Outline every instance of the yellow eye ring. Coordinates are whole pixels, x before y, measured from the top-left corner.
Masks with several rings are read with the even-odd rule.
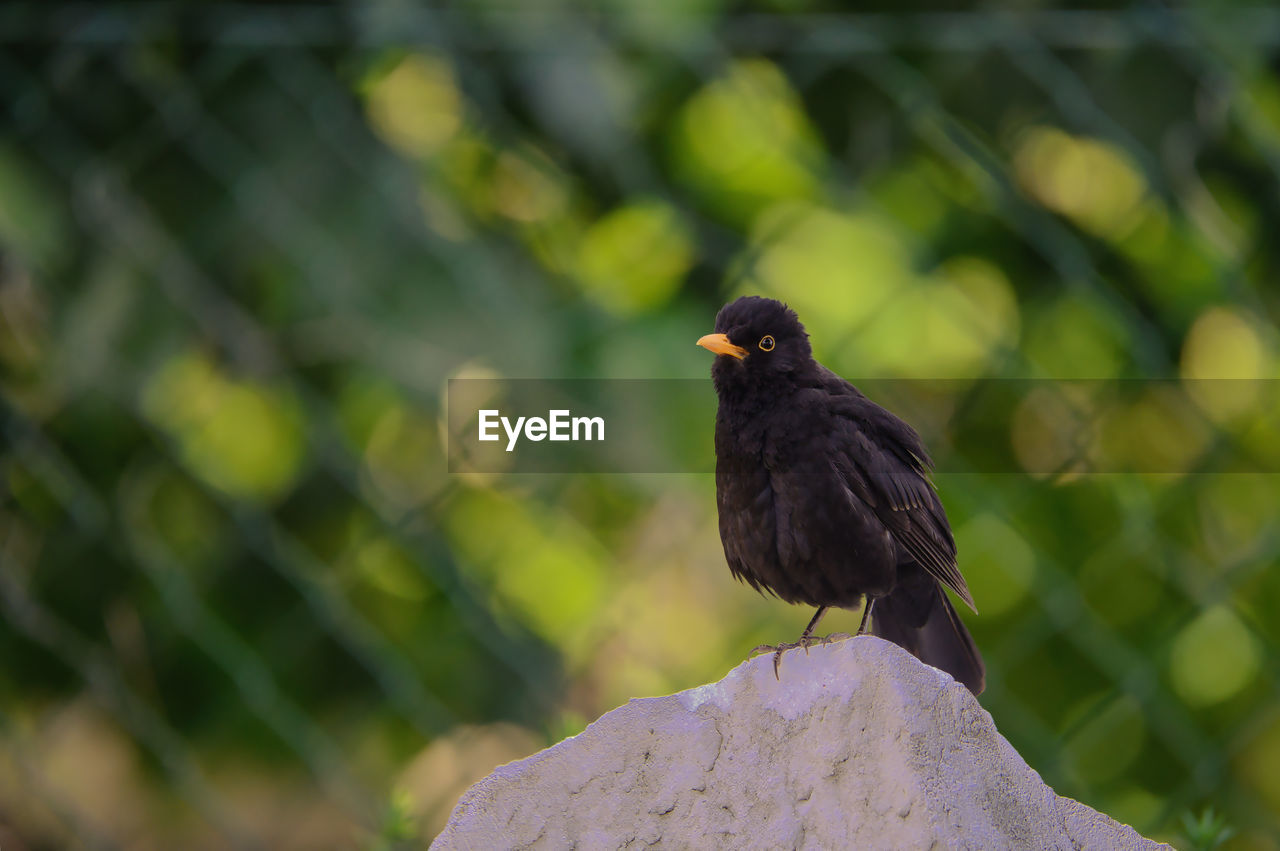
[[[772,351],[775,347],[775,341],[773,337],[769,335],[766,335],[759,341],[758,346],[762,351]]]

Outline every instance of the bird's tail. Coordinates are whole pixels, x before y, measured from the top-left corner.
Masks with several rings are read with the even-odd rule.
[[[876,600],[872,613],[871,633],[905,648],[922,661],[946,672],[976,695],[983,691],[985,684],[985,666],[977,647],[940,584],[918,567],[908,576],[900,575],[900,582],[893,592]]]

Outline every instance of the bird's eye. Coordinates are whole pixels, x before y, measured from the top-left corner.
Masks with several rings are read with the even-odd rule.
[[[765,335],[759,342],[758,345],[761,350],[766,352],[771,351],[775,348],[775,341],[773,337],[769,335]]]

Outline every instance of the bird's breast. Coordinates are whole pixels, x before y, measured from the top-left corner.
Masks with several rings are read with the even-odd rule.
[[[778,406],[764,416],[746,421],[731,414],[718,417],[716,436],[717,468],[717,501],[721,537],[730,570],[756,587],[764,587],[786,600],[817,605],[854,605],[862,594],[886,592],[894,567],[893,545],[879,519],[850,489],[834,460],[833,434],[822,416],[798,407]]]

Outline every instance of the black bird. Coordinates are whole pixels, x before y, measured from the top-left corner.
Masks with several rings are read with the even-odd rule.
[[[818,643],[813,631],[829,607],[852,608],[867,598],[859,633],[870,632],[901,646],[925,662],[947,672],[977,695],[985,688],[985,669],[981,656],[942,587],[950,588],[973,609],[973,599],[957,567],[955,542],[943,507],[927,475],[933,465],[917,432],[812,358],[808,335],[795,313],[779,301],[753,296],[738,299],[719,310],[713,332],[697,342],[717,355],[711,371],[719,402],[715,435],[717,500],[721,540],[733,575],[786,601],[819,607],[798,642],[775,647],[775,675],[783,650]]]

